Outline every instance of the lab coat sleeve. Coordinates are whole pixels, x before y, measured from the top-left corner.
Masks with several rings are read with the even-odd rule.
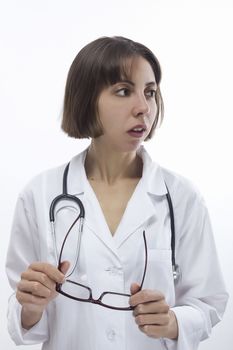
[[[33,216],[33,202],[29,195],[23,194],[19,196],[16,207],[13,221],[11,234],[6,263],[6,272],[11,286],[14,291],[9,300],[8,311],[8,330],[12,339],[17,345],[26,344],[34,344],[43,342],[48,339],[48,324],[46,311],[44,312],[40,321],[33,327],[29,330],[23,329],[21,325],[21,310],[22,308],[16,298],[16,294],[17,284],[20,280],[22,271],[23,273],[32,262],[40,260],[38,249],[39,246],[37,225],[34,217]]]
[[[175,305],[172,309],[176,316],[179,329],[178,341],[164,339],[167,349],[174,350],[196,350],[200,342],[210,336],[212,327],[221,320],[227,303],[228,295],[226,291],[219,264],[214,239],[208,213],[204,202],[200,195],[196,193],[185,205],[183,219],[176,218],[177,234],[176,238],[177,242],[176,256],[181,272],[180,278],[175,287],[176,297],[176,301]]]

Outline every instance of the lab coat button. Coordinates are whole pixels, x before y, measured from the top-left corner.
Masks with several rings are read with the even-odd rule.
[[[121,267],[111,266],[107,268],[106,271],[111,275],[122,275],[123,273],[123,272]]]
[[[82,274],[80,278],[82,282],[88,281],[87,280],[87,276],[88,275],[84,274],[83,275]]]
[[[114,340],[116,336],[116,332],[112,329],[111,330],[107,330],[107,332],[106,332],[108,340],[113,341],[114,341]]]

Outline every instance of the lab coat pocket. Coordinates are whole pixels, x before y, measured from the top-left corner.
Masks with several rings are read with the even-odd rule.
[[[171,254],[171,250],[161,249],[148,249],[148,255],[147,270],[145,279],[144,288],[155,289],[163,293],[168,304],[171,306],[174,304],[175,297],[174,288],[174,284],[172,271]]]

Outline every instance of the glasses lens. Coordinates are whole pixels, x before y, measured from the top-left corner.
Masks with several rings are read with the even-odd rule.
[[[76,283],[69,280],[65,280],[67,281],[63,283],[61,287],[61,291],[75,298],[78,298],[88,300],[90,297],[90,290]]]
[[[110,292],[105,294],[104,295],[102,298],[102,303],[108,306],[120,308],[127,308],[130,306],[129,303],[129,297],[131,296],[118,294],[110,293]]]

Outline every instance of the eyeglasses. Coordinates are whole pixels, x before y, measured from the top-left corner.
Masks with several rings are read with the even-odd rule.
[[[71,299],[82,302],[86,302],[96,304],[110,309],[119,310],[125,310],[123,311],[133,310],[133,307],[129,306],[129,298],[132,296],[129,294],[121,293],[110,291],[106,291],[102,293],[98,299],[94,299],[91,288],[83,284],[76,282],[69,278],[62,284],[56,283],[56,291],[61,294]],[[143,274],[140,286],[140,291],[142,289],[145,277],[147,266],[147,245],[146,240],[145,231],[143,231],[143,236],[145,251],[145,262]],[[69,230],[63,242],[59,256],[58,264],[58,268],[61,272],[62,254],[66,240],[69,234]],[[74,268],[71,272],[68,277],[72,275]],[[77,259],[76,262],[77,265]]]

